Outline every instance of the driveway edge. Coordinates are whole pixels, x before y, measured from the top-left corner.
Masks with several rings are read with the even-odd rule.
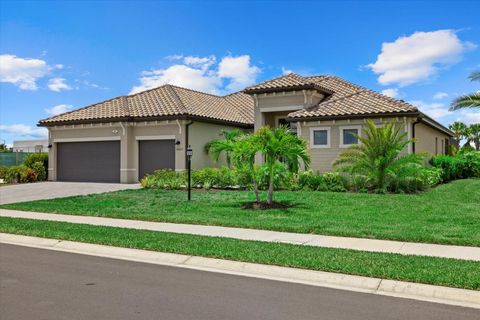
[[[179,267],[204,271],[220,273],[294,283],[367,293],[411,299],[480,309],[480,291],[469,290],[383,279],[293,268],[258,264],[185,255],[109,246],[36,237],[0,233],[0,243],[10,244],[73,253],[153,264]]]

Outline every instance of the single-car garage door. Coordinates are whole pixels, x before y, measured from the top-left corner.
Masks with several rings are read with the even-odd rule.
[[[143,178],[147,174],[151,173],[158,169],[175,169],[175,140],[138,140],[139,148],[139,179]]]
[[[120,141],[96,141],[94,142],[67,142],[57,143],[57,181],[92,182],[109,182],[116,183],[120,182]]]

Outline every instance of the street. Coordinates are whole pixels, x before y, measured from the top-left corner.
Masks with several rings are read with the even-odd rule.
[[[397,298],[288,283],[186,269],[125,261],[18,246],[0,244],[0,314],[2,320],[17,319],[176,319],[184,320],[195,319],[333,319],[337,320],[348,319],[372,320],[405,319],[439,320],[444,319],[479,319],[479,310]]]

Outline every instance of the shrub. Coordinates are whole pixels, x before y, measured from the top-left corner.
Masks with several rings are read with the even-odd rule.
[[[443,170],[442,178],[443,182],[448,182],[456,179],[460,179],[464,177],[463,173],[465,165],[464,160],[459,156],[455,156],[455,157],[443,155],[432,157],[431,162],[432,166],[439,168]]]
[[[429,187],[433,187],[441,183],[443,174],[443,169],[432,167],[430,168],[423,168],[420,172],[420,173],[425,185]]]
[[[47,177],[46,171],[43,163],[41,162],[35,162],[31,167],[31,169],[35,171],[37,175],[37,181],[45,181]]]
[[[464,170],[463,174],[465,178],[469,178],[474,177],[480,178],[480,152],[472,151],[474,152],[466,152],[462,153],[459,155],[464,161]]]
[[[9,167],[5,166],[0,166],[0,179],[2,179],[6,180],[7,175],[9,170]]]
[[[304,171],[306,172],[301,172],[298,176],[298,185],[300,189],[316,191],[321,191],[344,192],[347,190],[347,180],[343,176],[338,173],[328,172],[330,173],[324,173],[323,175],[309,171]]]
[[[37,162],[41,162],[45,169],[45,172],[48,172],[48,153],[31,153],[26,156],[24,160],[24,165],[29,168],[33,168],[33,165]]]

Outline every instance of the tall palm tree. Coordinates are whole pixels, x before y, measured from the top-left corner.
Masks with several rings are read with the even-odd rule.
[[[211,156],[214,161],[218,161],[221,154],[225,153],[226,162],[228,167],[231,168],[231,152],[233,151],[233,147],[235,142],[243,133],[239,129],[227,130],[222,129],[221,132],[223,136],[223,139],[212,140],[206,144],[204,148],[205,152]]]
[[[453,101],[449,110],[452,111],[464,108],[479,108],[480,106],[480,93],[478,90],[477,92],[470,94],[464,95],[457,98]],[[480,71],[476,71],[472,73],[471,73],[469,77],[470,81],[480,81]]]
[[[267,126],[259,129],[255,134],[260,147],[260,151],[264,157],[269,179],[269,183],[267,203],[270,205],[273,203],[274,179],[275,170],[279,165],[283,165],[291,172],[295,173],[299,171],[301,161],[307,169],[311,161],[305,140],[291,133],[289,128],[282,126],[273,129]]]
[[[408,144],[413,142],[413,139],[406,139],[407,134],[400,132],[400,126],[396,127],[393,121],[388,123],[378,129],[373,121],[368,120],[367,125],[362,131],[362,135],[356,135],[360,143],[355,145],[350,146],[348,150],[342,153],[338,159],[334,162],[334,166],[339,166],[341,170],[349,172],[354,175],[362,175],[367,177],[372,183],[378,192],[385,192],[388,178],[396,175],[397,172],[404,171],[409,171],[404,169],[414,166],[419,166],[423,158],[418,155],[412,154],[405,156],[400,156],[400,153]]]
[[[455,122],[450,125],[449,124],[449,129],[453,132],[454,136],[455,139],[458,144],[456,147],[458,148],[460,145],[461,140],[466,136],[467,132],[467,125],[464,123],[459,121],[455,121]]]

